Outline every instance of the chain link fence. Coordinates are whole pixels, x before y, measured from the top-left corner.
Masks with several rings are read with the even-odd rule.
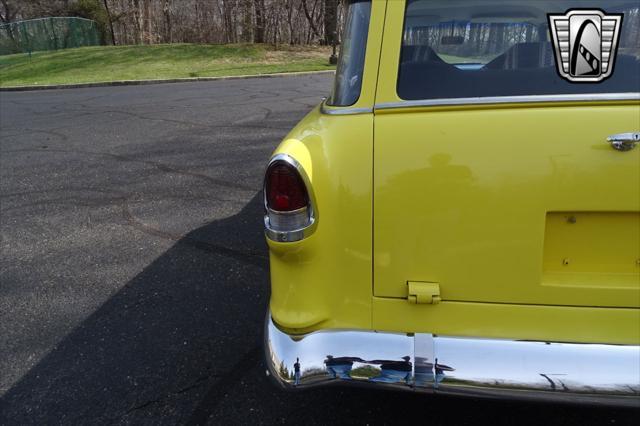
[[[77,47],[99,45],[101,41],[100,31],[95,21],[87,19],[74,17],[49,17],[44,18],[21,21],[0,25],[0,55],[38,51],[54,50]]]

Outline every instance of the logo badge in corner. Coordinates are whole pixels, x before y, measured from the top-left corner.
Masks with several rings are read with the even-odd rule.
[[[616,56],[623,14],[605,14],[602,10],[570,9],[564,14],[548,14],[549,26],[552,37],[558,73],[562,78],[575,83],[589,82],[593,83],[602,81],[612,75]]]

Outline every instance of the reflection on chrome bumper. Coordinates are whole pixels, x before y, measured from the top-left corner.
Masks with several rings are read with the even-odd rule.
[[[284,388],[304,388],[335,383],[369,385],[440,393],[511,398],[532,398],[559,401],[572,401],[634,406],[640,407],[640,346],[560,343],[448,337],[420,333],[414,334],[385,333],[370,331],[321,331],[301,336],[291,336],[279,330],[268,315],[265,329],[265,345],[268,373]]]

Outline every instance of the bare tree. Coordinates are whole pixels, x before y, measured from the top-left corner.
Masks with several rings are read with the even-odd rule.
[[[107,15],[110,30],[112,42],[113,45],[117,45],[116,41],[114,29],[113,24],[113,19],[109,9],[108,2],[107,0],[103,0],[104,7]]]
[[[6,23],[14,21],[17,16],[21,13],[22,7],[22,3],[18,1],[4,0],[0,0],[0,5],[2,6],[0,9],[0,20],[2,23]]]
[[[106,11],[105,28],[115,45],[183,42],[202,43],[235,43],[239,42],[304,44],[320,42],[331,44],[341,16],[342,0],[92,0]],[[0,0],[0,21],[4,22],[48,16],[64,16],[70,14],[79,0]]]
[[[324,30],[324,40],[327,45],[332,45],[336,36],[337,28],[338,6],[338,0],[324,0],[324,12],[323,16]]]
[[[320,37],[320,33],[317,28],[315,21],[314,15],[318,1],[319,0],[314,0],[313,7],[311,14],[307,5],[307,0],[301,0],[303,9],[309,25],[315,36]]]
[[[254,43],[264,43],[265,39],[264,35],[265,29],[265,21],[264,17],[265,13],[265,0],[254,0],[255,14],[256,20],[254,36]]]
[[[165,28],[164,39],[165,43],[172,43],[172,33],[171,10],[171,4],[170,0],[163,0],[163,12]]]

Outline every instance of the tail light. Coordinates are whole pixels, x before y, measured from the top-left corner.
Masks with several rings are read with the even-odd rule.
[[[305,232],[314,222],[313,210],[306,184],[301,174],[301,167],[294,159],[286,155],[277,155],[270,163],[266,172],[264,185],[265,215],[265,225],[267,236],[273,240],[283,242],[297,241],[305,237]]]

